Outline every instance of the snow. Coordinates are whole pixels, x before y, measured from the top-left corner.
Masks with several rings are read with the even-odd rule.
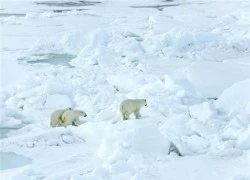
[[[249,107],[250,97],[249,93],[250,87],[250,80],[248,79],[249,80],[241,81],[224,90],[220,97],[219,98],[216,104],[218,108],[230,114],[245,113],[249,114]]]
[[[52,109],[56,109],[63,108],[72,107],[72,103],[69,97],[64,95],[56,94],[52,95],[48,95],[47,98],[45,105],[48,108]],[[56,101],[56,105],[55,103]]]
[[[142,122],[137,122],[129,121],[124,124],[118,124],[111,128],[104,137],[102,141],[98,150],[98,155],[101,157],[105,157],[114,161],[120,158],[124,158],[129,152],[133,154],[139,153],[146,154],[169,154],[169,141],[163,137],[157,128],[154,124],[145,124]]]
[[[0,111],[1,177],[7,180],[20,180],[43,179],[47,180],[64,179],[76,180],[85,179],[155,180],[162,179],[180,179],[195,180],[218,179],[245,180],[250,179],[250,128],[250,99],[249,95],[250,81],[250,42],[249,1],[241,1],[217,0],[213,1],[187,0],[161,1],[143,0],[137,1],[123,0],[115,1],[107,0],[88,5],[78,1],[12,0],[2,1],[0,11],[1,66]],[[88,116],[80,119],[87,122],[77,127],[72,126],[53,128],[49,127],[51,111],[68,107],[85,111]],[[119,109],[119,103],[127,98],[146,98],[148,106],[141,108],[142,119],[135,119],[132,115],[130,120],[123,122]],[[9,164],[2,160],[10,157],[5,154],[19,155]]]
[[[245,133],[242,134],[238,140],[237,144],[237,148],[238,147],[241,149],[249,149],[250,147],[250,142],[249,144],[250,137],[249,128],[248,128]]]
[[[245,65],[241,64],[233,63],[235,64],[230,63],[212,62],[198,62],[190,65],[187,70],[188,79],[189,79],[191,83],[193,83],[196,89],[204,96],[213,98],[215,97],[219,97],[223,91],[224,90],[239,81],[249,79],[250,77],[250,66],[245,64]],[[200,77],[199,74],[203,74]]]

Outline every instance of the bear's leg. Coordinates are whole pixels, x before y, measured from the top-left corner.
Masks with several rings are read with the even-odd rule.
[[[60,116],[56,117],[51,118],[51,124],[50,122],[51,127],[57,127],[60,123],[60,119],[59,121]]]
[[[68,119],[65,118],[64,121],[64,123],[60,122],[60,127],[65,127],[65,128],[70,125],[71,125],[71,124]]]
[[[56,127],[56,124],[52,121],[51,120],[50,126],[52,127]]]
[[[137,120],[138,119],[141,117],[140,112],[139,108],[138,110],[137,108],[134,112],[134,114]]]
[[[125,113],[122,113],[123,119],[123,120],[127,120],[126,119]]]
[[[75,119],[72,123],[72,125],[77,126],[78,126],[84,123],[85,122],[80,121],[79,119]]]
[[[56,127],[62,127],[62,123],[58,121],[56,125]]]
[[[128,120],[129,119],[129,115],[126,111],[124,114],[123,112],[123,120]]]
[[[58,121],[55,121],[53,125],[55,125],[52,127],[60,127],[60,120],[56,120]]]
[[[79,125],[75,122],[72,122],[72,126],[77,126]]]

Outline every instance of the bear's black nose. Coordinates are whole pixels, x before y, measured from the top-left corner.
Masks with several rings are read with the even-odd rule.
[[[88,116],[86,115],[85,113],[84,117]]]
[[[147,104],[144,105],[147,106]]]

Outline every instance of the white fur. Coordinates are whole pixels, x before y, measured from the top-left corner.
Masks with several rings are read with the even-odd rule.
[[[52,113],[50,119],[51,119],[50,124],[51,127],[61,126],[62,125],[61,121],[61,117],[64,112],[68,110],[71,110],[71,108],[65,108],[67,109],[62,109],[56,110]]]
[[[146,99],[126,99],[128,100],[124,100],[120,105],[120,111],[122,115],[124,121],[125,120],[129,119],[129,117],[133,112],[134,114],[137,120],[138,119],[141,117],[140,110],[143,106],[147,106],[147,102]]]
[[[66,110],[62,115],[61,120],[62,118],[62,125],[65,127],[69,125],[73,125],[78,126],[84,123],[86,122],[84,122],[79,120],[79,117],[82,116],[86,117],[87,116],[85,112],[84,111],[76,110]]]

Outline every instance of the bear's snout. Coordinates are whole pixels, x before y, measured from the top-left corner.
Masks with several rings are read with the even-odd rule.
[[[147,104],[144,105],[147,106]]]
[[[85,114],[84,117],[87,117],[87,114]]]

